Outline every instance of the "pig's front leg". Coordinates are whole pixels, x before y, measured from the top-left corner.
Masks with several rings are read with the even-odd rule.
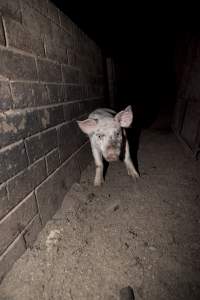
[[[100,151],[95,147],[91,141],[91,143],[93,156],[94,158],[96,168],[96,172],[94,181],[94,185],[97,186],[101,186],[99,185],[103,184],[103,164],[102,155]]]
[[[130,155],[129,144],[127,138],[126,140],[125,151],[125,155],[124,162],[126,166],[127,170],[129,176],[131,176],[136,179],[137,177],[138,179],[139,175],[134,166]]]

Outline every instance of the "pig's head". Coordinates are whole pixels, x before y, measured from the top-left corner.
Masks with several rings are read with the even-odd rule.
[[[82,131],[87,134],[90,138],[92,145],[93,146],[100,150],[104,158],[108,161],[114,161],[118,160],[121,152],[123,139],[123,135],[122,128],[126,128],[130,127],[133,119],[133,115],[132,110],[130,105],[125,110],[121,111],[111,118],[108,117],[96,120],[90,118],[83,121],[78,121],[78,124]]]

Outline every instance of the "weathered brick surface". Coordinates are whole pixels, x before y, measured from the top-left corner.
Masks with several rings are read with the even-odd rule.
[[[72,34],[73,33],[74,25],[70,19],[60,11],[59,10],[60,20],[61,25],[64,29],[64,30]]]
[[[80,103],[67,103],[69,104],[65,104],[63,108],[64,108],[64,115],[65,121],[69,121],[74,119],[78,117],[81,113],[79,107],[80,109]]]
[[[37,0],[31,0],[27,1],[25,0],[21,0],[22,6],[22,22],[26,28],[36,36],[44,38],[45,35],[49,35],[51,32],[51,20],[46,17],[47,13],[47,7],[44,0],[41,1]],[[39,2],[39,4],[36,3]]]
[[[68,49],[67,53],[68,55],[68,64],[74,66],[78,66],[78,60],[76,52],[74,50]]]
[[[14,103],[14,107],[16,108],[35,107],[49,104],[49,99],[46,87],[44,84],[34,83],[13,82],[11,84],[13,96]]]
[[[16,21],[9,17],[5,17],[5,24],[7,35],[8,41],[8,45],[31,53],[34,53],[40,56],[44,56],[44,47],[43,43],[42,38],[35,35],[26,28],[28,27],[23,26],[20,22]]]
[[[37,207],[35,197],[36,196],[32,193],[26,198],[5,217],[0,221],[0,237],[1,235],[0,244],[0,256],[5,250],[16,238],[25,228],[26,226],[37,213]]]
[[[19,0],[14,0],[16,1],[10,0],[1,0],[0,3],[0,15],[2,14],[4,16],[9,16],[16,20],[21,21],[21,13]]]
[[[67,89],[65,85],[61,84],[48,84],[47,86],[50,102],[51,103],[57,103],[62,102],[67,100]]]
[[[4,77],[10,79],[17,80],[15,79],[28,80],[37,80],[37,75],[35,59],[33,57],[27,56],[5,49],[0,49],[0,55],[1,59],[0,68],[0,74]]]
[[[59,145],[60,157],[62,162],[68,158],[71,154],[77,150],[78,146],[78,142],[77,133],[78,133],[77,126],[75,123],[76,122],[70,122],[70,123],[62,125],[59,129],[58,132],[58,141]]]
[[[58,170],[57,170],[48,177],[36,190],[36,195],[42,220],[43,225],[54,215],[56,211],[60,206],[62,202],[64,196],[74,182],[79,181],[80,177],[80,171],[77,162],[74,158],[64,163]]]
[[[0,184],[16,174],[27,167],[28,163],[27,158],[25,151],[24,143],[22,142],[17,143],[17,144],[2,150],[0,150]]]
[[[5,46],[6,42],[5,37],[3,26],[2,20],[0,16],[0,45],[1,45]]]
[[[42,124],[42,128],[45,129],[56,125],[60,123],[64,122],[64,115],[63,106],[61,105],[53,107],[51,107],[42,109],[38,111],[39,116],[39,120],[40,118]]]
[[[21,1],[25,1],[29,6],[34,8],[40,12],[41,13],[45,15],[48,15],[48,5],[49,3],[48,2],[50,1],[46,0],[23,0]]]
[[[3,254],[4,255],[0,256],[0,282],[1,282],[4,276],[11,268],[14,262],[23,254],[26,249],[26,248],[23,236],[21,235],[17,237],[17,238],[8,248]]]
[[[55,23],[59,24],[60,22],[59,17],[59,13],[58,9],[53,3],[49,2],[48,3],[48,15]]]
[[[81,149],[81,151],[79,151],[77,155],[77,159],[79,166],[81,172],[85,169],[92,160],[93,159],[92,154],[90,143],[88,140],[88,144],[87,142]]]
[[[57,147],[57,134],[56,129],[52,129],[48,130],[38,134],[26,139],[25,144],[26,142],[26,147],[29,159],[31,163],[35,161],[42,156],[49,152],[53,149]]]
[[[22,200],[37,186],[47,177],[47,173],[46,168],[45,161],[43,158],[23,171],[10,180],[9,179],[7,186],[8,186],[9,202],[8,200],[9,206],[11,209],[13,207]]]
[[[58,149],[55,149],[52,151],[46,156],[47,170],[48,175],[52,173],[60,164],[59,158],[59,154]]]
[[[0,186],[0,220],[8,211],[8,207],[7,209],[8,203],[8,197],[7,193],[6,186],[7,185],[3,184],[1,185]]]
[[[0,147],[2,147],[10,144],[21,139],[37,132],[41,130],[43,127],[45,120],[41,119],[39,113],[42,113],[37,110],[23,111],[25,110],[17,110],[15,111],[9,111],[4,114],[5,115],[0,115]],[[44,114],[45,116],[45,111]]]
[[[61,82],[62,80],[61,72],[61,68],[60,64],[52,62],[53,61],[44,60],[42,59],[38,59],[37,63],[38,67],[39,80],[47,82]]]
[[[28,225],[25,230],[25,233],[23,235],[26,245],[27,248],[29,248],[33,246],[33,244],[35,241],[39,232],[41,231],[42,227],[41,221],[38,213]]]
[[[67,88],[67,92],[69,101],[78,100],[80,100],[82,97],[83,91],[83,87],[80,85],[68,85]]]
[[[0,0],[0,237],[0,254],[0,278],[8,271],[12,264],[24,251],[26,247],[32,246],[42,225],[55,213],[69,187],[80,178],[80,173],[87,165],[91,157],[90,148],[84,144],[87,140],[87,136],[83,134],[77,125],[76,120],[85,118],[95,108],[103,105],[102,61],[101,52],[93,42],[66,16],[48,0]]]
[[[0,81],[0,111],[8,110],[8,109],[12,108],[12,98],[10,89],[9,84],[9,82],[5,81]]]
[[[68,61],[67,50],[68,48],[73,46],[73,42],[72,37],[57,25],[53,23],[51,25],[51,34],[45,37],[46,53],[47,57],[53,60],[57,60],[59,62],[63,63],[67,63]]]
[[[67,83],[79,83],[80,79],[79,81],[79,70],[75,69],[70,66],[64,65],[62,65],[62,71],[63,81]]]

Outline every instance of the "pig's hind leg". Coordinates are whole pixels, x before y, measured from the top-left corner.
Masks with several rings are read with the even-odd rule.
[[[128,140],[126,139],[125,149],[125,153],[124,162],[126,166],[129,177],[130,176],[136,179],[137,177],[138,179],[139,175],[134,166],[130,155],[130,152]]]
[[[96,172],[94,181],[94,185],[96,186],[100,186],[102,185],[104,180],[103,179],[103,162],[101,153],[96,148],[92,147],[92,151],[95,163],[96,168]]]

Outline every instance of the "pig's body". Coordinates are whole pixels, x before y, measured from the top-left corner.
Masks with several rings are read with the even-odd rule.
[[[123,158],[125,164],[129,175],[135,178],[139,176],[133,164],[130,156],[128,140],[127,141],[126,133],[124,128],[131,126],[133,116],[132,111],[129,105],[125,110],[118,113],[112,110],[104,108],[97,109],[90,114],[87,120],[82,121],[78,121],[81,130],[89,136],[96,167],[96,173],[94,183],[95,186],[100,186],[103,182],[103,161],[102,157],[109,162],[112,161],[117,161],[120,157],[122,153],[124,153]]]

